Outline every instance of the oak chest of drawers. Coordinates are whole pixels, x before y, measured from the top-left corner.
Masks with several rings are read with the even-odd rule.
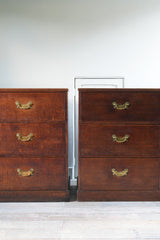
[[[78,201],[83,201],[128,200],[160,200],[160,111],[160,89],[79,89],[79,172]]]
[[[0,89],[0,137],[1,141],[0,146],[0,201],[63,201],[69,199],[68,184],[68,153],[67,114],[67,89]]]

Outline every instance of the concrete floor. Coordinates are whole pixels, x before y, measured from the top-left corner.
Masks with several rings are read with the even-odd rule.
[[[125,240],[136,239],[160,239],[160,202],[66,202],[68,203],[61,202],[59,203],[0,203],[0,240],[12,239],[13,240],[28,240],[35,239],[39,240],[68,239],[113,239],[121,239]]]

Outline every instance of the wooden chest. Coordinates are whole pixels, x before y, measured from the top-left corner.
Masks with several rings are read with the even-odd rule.
[[[160,200],[160,111],[160,89],[79,89],[79,168],[78,201],[95,201],[116,200],[120,201],[133,200]]]
[[[69,199],[68,182],[68,159],[67,108],[67,89],[0,89],[0,137],[1,141],[0,146],[0,201],[64,201]]]

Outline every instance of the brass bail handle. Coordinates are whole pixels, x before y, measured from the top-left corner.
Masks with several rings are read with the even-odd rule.
[[[119,104],[116,102],[112,102],[113,108],[119,110],[125,110],[129,108],[130,104],[128,101],[123,104]]]
[[[119,137],[114,134],[112,135],[112,139],[114,142],[121,143],[127,142],[130,136],[127,134],[125,136],[121,137]]]
[[[25,110],[30,109],[32,108],[33,102],[31,101],[27,102],[29,103],[23,104],[18,101],[15,102],[15,103],[17,107],[17,108]]]
[[[27,136],[23,136],[19,133],[16,134],[18,140],[23,142],[27,142],[32,140],[34,136],[33,133],[29,133]]]
[[[127,175],[128,173],[128,169],[125,169],[121,171],[117,171],[114,167],[112,170],[112,174],[118,177],[122,177]]]
[[[34,170],[32,167],[30,170],[26,171],[24,171],[19,168],[17,170],[18,175],[24,177],[33,176],[34,174]]]

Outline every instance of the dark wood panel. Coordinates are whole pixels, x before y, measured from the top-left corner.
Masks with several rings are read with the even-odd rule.
[[[3,156],[26,156],[30,155],[35,156],[64,156],[64,154],[68,154],[66,152],[66,145],[65,141],[67,140],[66,137],[65,133],[67,133],[67,130],[65,130],[65,124],[63,123],[47,123],[41,124],[27,123],[23,123],[7,124],[1,123],[0,126],[0,137],[1,141],[0,148],[0,155]],[[18,140],[16,134],[19,133],[24,136],[26,136],[31,133],[33,133],[34,137],[31,141],[25,142]]]
[[[78,201],[159,201],[160,199],[160,191],[83,191],[81,190],[77,192],[77,195]]]
[[[158,126],[148,125],[144,126],[140,125],[141,126],[135,125],[137,126],[131,125],[123,125],[119,126],[115,125],[110,126],[106,124],[96,123],[86,123],[84,124],[80,124],[79,138],[80,150],[80,156],[120,156],[156,156],[160,154],[159,141],[159,134],[160,130]],[[118,137],[122,137],[126,135],[130,135],[128,141],[123,143],[118,143],[113,140],[112,135],[116,135]]]
[[[160,88],[80,88],[78,89],[80,92],[84,92],[88,93],[93,92],[91,93],[95,92],[93,93],[104,92],[105,94],[106,90],[108,92],[112,92],[121,93],[123,90],[123,92],[127,92],[132,94],[133,93],[143,93],[141,92],[150,93],[158,93],[160,92]]]
[[[69,191],[67,190],[65,191],[0,191],[0,202],[37,202],[42,202],[63,201],[69,201]]]
[[[160,192],[159,167],[160,145],[159,137],[160,133],[160,89],[79,89],[79,182],[77,197],[79,201],[147,201],[160,200]],[[127,135],[129,136],[128,140],[123,142],[123,137]],[[115,135],[118,137],[117,140],[122,142],[115,142]],[[125,105],[126,109],[121,110]]]
[[[64,121],[66,118],[67,120],[66,101],[67,101],[66,96],[66,92],[59,92],[37,93],[39,92],[32,93],[28,92],[28,93],[22,91],[22,94],[21,92],[15,93],[6,93],[0,92],[0,122],[37,122],[58,121]],[[31,108],[26,110],[18,108],[16,104],[14,104],[18,101],[22,104],[27,104],[30,100],[33,104]]]
[[[160,91],[134,90],[130,91],[126,89],[112,90],[114,89],[98,90],[99,89],[86,90],[80,89],[80,100],[79,98],[80,106],[80,120],[83,121],[141,121],[149,121],[153,122],[156,121],[160,121]],[[118,110],[114,109],[112,103],[115,102],[121,105],[125,103],[125,102],[129,102],[130,104],[129,108],[125,110]]]
[[[0,161],[0,191],[7,190],[15,191],[18,190],[26,191],[37,190],[41,191],[44,190],[58,190],[58,191],[67,189],[66,172],[66,164],[64,158],[1,158]],[[29,176],[20,176],[17,171],[17,169],[21,169],[24,172],[26,172],[30,170],[30,169],[34,169],[33,175]]]
[[[79,165],[80,169],[79,190],[93,190],[91,191],[98,190],[158,190],[158,175],[159,173],[158,168],[159,164],[158,163],[158,159],[152,158],[107,158],[81,158]],[[117,176],[112,174],[112,169],[115,169],[119,173],[126,169],[128,170],[127,175],[121,176]]]

